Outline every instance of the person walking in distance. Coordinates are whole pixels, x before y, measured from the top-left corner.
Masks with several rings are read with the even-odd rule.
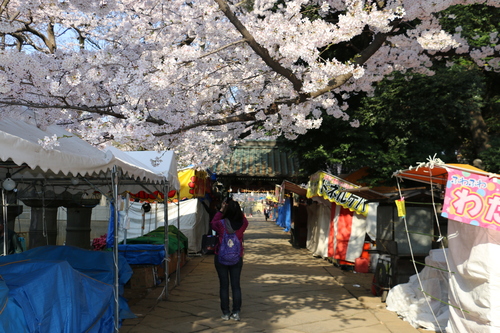
[[[248,225],[248,221],[244,215],[238,202],[231,198],[227,198],[222,202],[220,210],[215,215],[211,222],[211,228],[217,233],[219,240],[215,248],[214,254],[214,263],[219,278],[220,294],[220,304],[222,312],[222,319],[227,320],[231,319],[239,321],[242,302],[242,296],[240,283],[240,279],[243,263],[243,253],[244,255],[243,240],[244,233]],[[232,311],[230,311],[229,292],[229,285],[231,285],[232,297]]]

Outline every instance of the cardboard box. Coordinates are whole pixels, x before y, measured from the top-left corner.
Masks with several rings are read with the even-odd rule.
[[[168,263],[168,273],[169,275],[174,272],[175,272],[177,267],[178,255],[176,251],[175,253],[171,254],[170,255],[169,259],[170,259]]]
[[[156,286],[156,276],[157,274],[155,265],[131,265],[132,271],[133,269],[133,274],[130,280],[130,287],[133,289],[140,289],[151,288]]]
[[[130,265],[133,271],[133,275],[125,287],[133,289],[145,289],[155,287],[157,284],[157,282],[164,281],[165,275],[164,265],[163,263],[159,265]],[[169,270],[169,275],[173,274],[177,269],[177,264],[179,260],[177,252],[170,255],[170,260],[168,264]],[[186,264],[187,256],[185,252],[182,252],[180,256],[180,267],[182,267]]]

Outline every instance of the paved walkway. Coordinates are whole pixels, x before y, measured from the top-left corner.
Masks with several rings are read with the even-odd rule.
[[[316,333],[329,332],[368,333],[389,332],[396,333],[419,332],[408,323],[398,318],[395,313],[385,310],[385,304],[370,293],[372,275],[343,271],[335,267],[326,260],[312,257],[311,253],[305,249],[294,248],[289,242],[290,236],[273,222],[266,222],[259,217],[250,219],[250,225],[245,235],[245,255],[241,281],[242,285],[243,303],[240,322],[221,320],[218,292],[218,279],[213,263],[213,255],[191,257],[182,270],[180,283],[175,286],[175,276],[170,279],[168,301],[161,297],[162,287],[155,288],[146,295],[130,302],[131,309],[139,318],[125,320],[119,333],[149,333],[170,332],[174,333],[195,332],[258,332],[291,333],[307,332]]]

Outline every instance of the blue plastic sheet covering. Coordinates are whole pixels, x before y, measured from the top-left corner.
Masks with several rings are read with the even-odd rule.
[[[110,215],[108,225],[108,230],[106,240],[106,244],[107,248],[113,248],[114,244],[114,236],[115,226],[114,228],[115,214],[114,203],[110,203]],[[118,219],[118,224],[120,221],[120,219]]]
[[[114,318],[115,300],[113,295],[114,267],[112,252],[91,251],[69,246],[46,246],[35,248],[22,253],[0,257],[0,301],[7,306],[0,313],[0,333],[23,332],[60,332],[69,333],[78,332],[101,333],[114,331]],[[119,261],[119,275],[120,295],[123,295],[123,286],[131,277],[133,271],[123,257]],[[125,299],[119,296],[120,319],[134,318]],[[16,329],[4,325],[15,325]]]
[[[284,203],[285,204],[278,208],[278,217],[276,221],[277,225],[284,228],[286,232],[290,231],[291,227],[291,200],[287,198],[284,202]]]
[[[131,265],[135,264],[146,265],[160,265],[165,257],[165,252],[164,245],[144,244],[122,244],[118,246],[119,252],[127,261]]]
[[[20,305],[15,302],[9,301],[9,289],[7,285],[3,279],[0,279],[0,332],[18,332],[23,333],[28,332],[26,320],[24,316],[23,311]]]

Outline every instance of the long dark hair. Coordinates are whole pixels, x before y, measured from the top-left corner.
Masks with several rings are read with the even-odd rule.
[[[243,213],[239,204],[239,203],[231,198],[228,198],[227,203],[227,209],[224,215],[224,217],[228,219],[231,223],[231,227],[235,230],[236,230],[240,229],[243,224]]]

